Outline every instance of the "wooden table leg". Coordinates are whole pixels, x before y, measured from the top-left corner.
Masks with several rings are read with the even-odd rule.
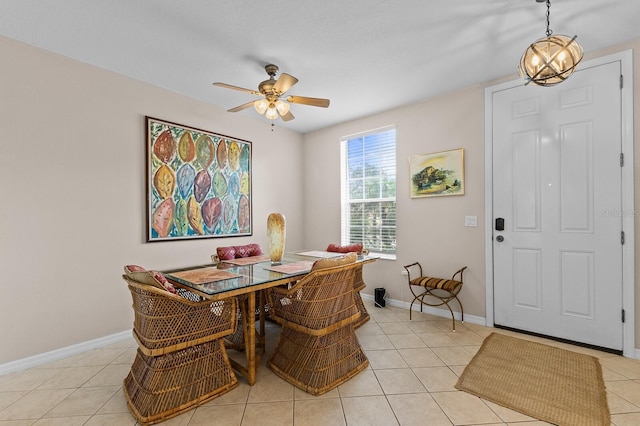
[[[247,317],[247,328],[245,331],[245,352],[247,360],[247,365],[248,375],[247,377],[249,385],[255,384],[257,367],[256,360],[256,340],[255,317],[255,306],[256,308],[255,292],[250,292],[248,296],[248,305],[247,309],[248,313]]]
[[[242,328],[243,342],[242,349],[245,353],[246,361],[245,365],[230,357],[230,362],[234,370],[246,378],[251,386],[255,383],[257,365],[255,362],[256,344],[255,331],[255,296],[253,292],[238,299],[240,304],[241,318],[241,324],[237,325]]]
[[[261,359],[265,349],[264,324],[264,307],[260,310],[259,319],[261,323],[259,333],[256,329],[256,292],[250,292],[242,302],[241,314],[244,339],[244,349],[247,362],[246,367],[235,360],[230,359],[231,364],[234,369],[242,375],[247,378],[249,386],[255,384],[258,366],[260,365]],[[259,303],[264,304],[264,296],[261,291],[259,297]]]

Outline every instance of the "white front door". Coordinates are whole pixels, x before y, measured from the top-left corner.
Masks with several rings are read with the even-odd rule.
[[[553,87],[519,86],[493,94],[493,266],[494,324],[618,350],[623,350],[622,295],[622,259],[621,118],[620,61],[582,69],[561,84]],[[495,230],[501,227],[498,218],[503,219],[503,230]]]

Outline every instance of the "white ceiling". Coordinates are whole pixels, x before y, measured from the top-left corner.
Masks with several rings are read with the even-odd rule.
[[[256,90],[259,82],[267,78],[263,65],[273,63],[300,80],[287,94],[331,99],[329,109],[293,104],[291,110],[297,119],[287,122],[278,121],[276,125],[303,133],[506,76],[515,74],[522,53],[531,42],[545,36],[546,5],[532,0],[347,0],[343,1],[285,0],[3,0],[0,4],[0,34],[51,51],[216,105],[226,110],[254,99],[250,94],[212,86],[217,81]],[[551,0],[551,29],[557,34],[576,35],[586,53],[640,37],[640,0]],[[236,113],[264,120],[252,108]]]

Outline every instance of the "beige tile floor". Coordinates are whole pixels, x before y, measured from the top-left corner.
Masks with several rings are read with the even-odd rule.
[[[226,394],[197,408],[163,423],[168,426],[183,425],[261,425],[329,426],[340,425],[358,426],[421,425],[513,425],[536,426],[544,423],[455,389],[456,380],[488,334],[493,331],[515,334],[467,323],[457,323],[457,333],[450,332],[451,321],[425,314],[415,314],[410,322],[407,310],[390,307],[380,309],[365,301],[372,319],[356,332],[371,365],[348,382],[320,397],[314,397],[293,387],[272,373],[263,363],[259,370],[257,383],[251,388],[242,377],[239,386]],[[121,386],[135,356],[135,343],[132,339],[21,372],[0,376],[0,425],[109,425],[135,425],[136,421],[128,412]],[[640,361],[625,358],[592,350],[521,335],[520,336],[600,357],[613,424],[619,426],[640,425]],[[268,333],[268,351],[275,343],[279,329],[269,322]],[[229,351],[230,356],[242,356],[234,351]]]

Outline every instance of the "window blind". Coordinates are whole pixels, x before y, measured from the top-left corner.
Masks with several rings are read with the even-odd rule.
[[[362,243],[365,248],[380,254],[395,255],[396,249],[396,131],[394,126],[341,138],[341,151],[342,171],[341,175],[342,191],[342,219],[341,244]]]

